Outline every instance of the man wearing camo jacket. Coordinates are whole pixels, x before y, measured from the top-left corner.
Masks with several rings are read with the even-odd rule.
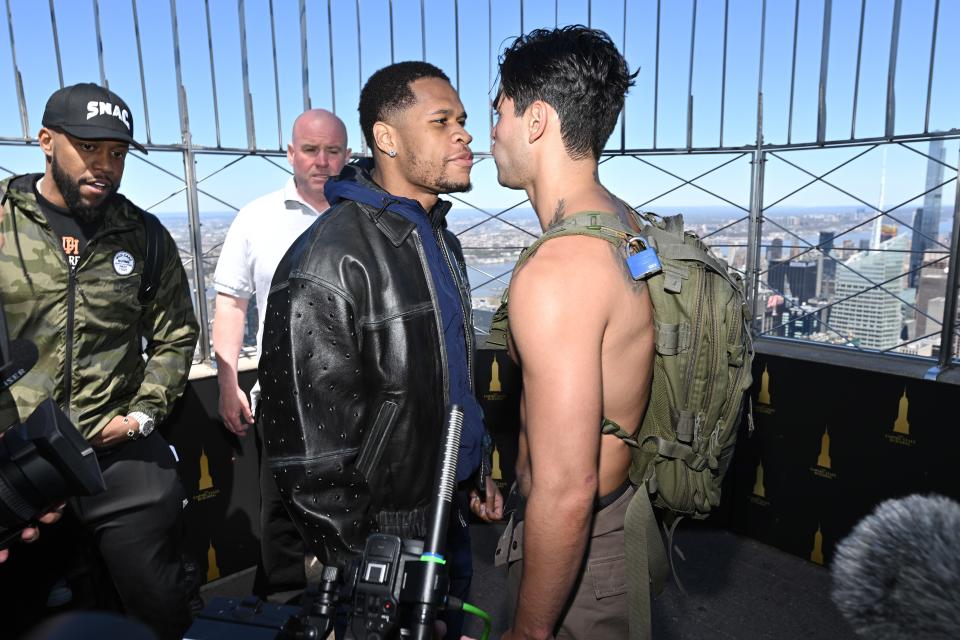
[[[96,450],[107,488],[101,495],[70,500],[71,520],[81,524],[77,534],[64,534],[64,523],[47,526],[37,544],[20,547],[0,568],[0,581],[10,595],[0,602],[4,632],[16,636],[41,618],[51,583],[69,571],[69,549],[90,541],[101,555],[126,612],[151,626],[161,638],[180,638],[190,622],[181,557],[183,489],[178,479],[174,454],[153,426],[162,422],[185,387],[198,332],[185,273],[173,238],[156,222],[149,228],[147,215],[118,192],[128,148],[134,146],[132,113],[119,96],[94,84],[77,84],[55,92],[47,103],[37,141],[45,157],[45,173],[13,177],[0,183],[3,215],[0,224],[0,286],[10,338],[30,340],[39,348],[39,361],[20,381],[0,393],[0,432],[27,418],[40,402],[51,396]],[[153,296],[144,296],[144,279],[155,289]],[[149,244],[157,247],[154,261],[147,258]]]

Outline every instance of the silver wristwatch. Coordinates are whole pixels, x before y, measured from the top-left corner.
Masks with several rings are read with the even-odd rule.
[[[134,437],[137,435],[144,438],[150,435],[154,429],[155,425],[154,419],[142,412],[134,411],[127,416],[136,420],[139,424],[139,434],[132,434],[132,429],[128,431],[128,437]]]

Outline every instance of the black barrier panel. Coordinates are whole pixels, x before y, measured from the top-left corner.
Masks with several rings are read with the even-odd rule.
[[[960,449],[960,432],[955,428],[956,388],[951,385],[759,354],[754,361],[754,387],[750,390],[756,431],[749,435],[746,420],[741,426],[734,463],[725,483],[723,503],[711,521],[816,563],[828,565],[838,542],[881,501],[914,493],[939,493],[960,500],[960,487],[950,455]],[[168,424],[170,438],[181,457],[180,473],[190,501],[187,508],[187,547],[208,581],[256,565],[259,493],[256,446],[251,435],[241,439],[228,434],[218,420],[216,379],[192,381]],[[495,446],[494,477],[505,494],[515,479],[521,377],[519,369],[503,351],[479,350],[475,362],[476,388]],[[251,387],[255,371],[240,374],[243,388]]]
[[[169,427],[168,438],[175,446],[180,459],[178,469],[188,500],[185,513],[186,525],[185,554],[199,565],[201,582],[208,582],[256,565],[259,557],[259,500],[258,455],[252,430],[243,439],[233,435],[224,428],[218,416],[219,391],[215,377],[190,381],[181,401],[167,423]],[[247,392],[255,382],[256,370],[239,373],[241,387]]]
[[[957,389],[951,385],[759,354],[754,361],[753,411],[756,430],[750,437],[742,424],[734,466],[731,527],[736,531],[819,564],[829,564],[836,545],[881,501],[917,493],[939,493],[958,500],[960,489],[951,455],[960,448],[960,432],[954,427]]]

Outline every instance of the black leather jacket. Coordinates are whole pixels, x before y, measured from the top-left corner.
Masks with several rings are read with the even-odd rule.
[[[294,244],[277,267],[268,301],[259,371],[262,394],[259,407],[269,464],[283,499],[306,543],[324,564],[344,565],[351,556],[361,552],[370,528],[404,537],[423,537],[447,403],[447,373],[436,301],[420,236],[413,223],[385,208],[392,198],[353,166],[346,166],[340,179],[353,179],[374,194],[381,207],[343,199],[324,214]],[[464,269],[462,251],[456,237],[446,229],[443,217],[451,205],[440,201],[429,214],[433,227]],[[462,292],[469,306],[469,291]]]

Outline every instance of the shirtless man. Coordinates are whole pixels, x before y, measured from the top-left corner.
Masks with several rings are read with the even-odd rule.
[[[639,430],[649,395],[654,349],[651,299],[645,285],[632,279],[625,263],[625,249],[599,238],[575,235],[549,239],[520,261],[509,287],[509,348],[522,369],[523,387],[517,478],[525,503],[515,516],[513,532],[498,553],[508,556],[511,602],[515,604],[511,627],[505,638],[626,638],[628,625],[623,520],[633,489],[627,477],[632,453],[619,438],[601,435],[601,421],[609,419],[631,434]],[[599,183],[598,158],[624,106],[625,94],[634,81],[623,58],[605,33],[579,26],[535,31],[518,39],[503,55],[500,67],[501,84],[494,103],[499,119],[493,132],[493,152],[501,185],[526,191],[544,231],[581,212],[606,214],[613,225],[632,226],[625,206]]]

